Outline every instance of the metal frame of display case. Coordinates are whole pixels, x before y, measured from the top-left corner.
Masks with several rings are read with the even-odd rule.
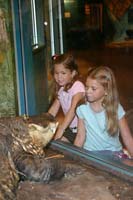
[[[93,151],[95,152],[85,150],[85,149],[77,147],[68,143],[67,143],[60,141],[53,141],[50,143],[50,147],[55,150],[57,150],[65,155],[66,155],[72,158],[73,160],[82,161],[82,163],[84,163],[88,165],[90,165],[103,171],[109,172],[110,173],[121,178],[131,182],[133,183],[133,167],[131,166],[129,166],[123,163],[123,159],[115,156],[109,152],[101,152]],[[133,160],[130,161],[133,162]]]

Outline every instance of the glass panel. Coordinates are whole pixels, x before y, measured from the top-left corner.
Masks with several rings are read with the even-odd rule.
[[[49,4],[50,20],[50,24],[51,40],[51,45],[52,55],[62,53],[64,52],[63,35],[63,31],[62,28],[63,30],[62,24],[64,9],[64,4],[62,0],[49,0]]]
[[[79,48],[83,49],[98,43],[102,39],[101,34],[102,34],[103,18],[102,20],[103,7],[102,3],[89,3],[86,1],[64,0],[64,5],[63,26],[65,41],[66,50],[75,49]]]

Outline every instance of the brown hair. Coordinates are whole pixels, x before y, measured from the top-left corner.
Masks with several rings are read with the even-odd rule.
[[[110,134],[112,136],[116,134],[118,130],[118,117],[117,113],[118,109],[119,100],[117,88],[116,82],[113,71],[108,67],[104,66],[100,66],[100,67],[91,68],[88,72],[88,77],[94,79],[96,79],[104,88],[107,95],[105,95],[105,97],[102,103],[103,103],[103,106],[105,109],[107,120],[107,129]]]
[[[55,55],[52,57],[52,67],[51,72],[53,76],[54,74],[54,66],[57,64],[63,64],[65,68],[69,69],[71,72],[75,70],[77,72],[73,79],[71,83],[69,83],[65,86],[64,91],[68,91],[68,89],[70,89],[75,81],[79,79],[80,79],[78,69],[78,65],[76,63],[74,58],[72,54],[65,53],[67,54]],[[56,82],[56,91],[57,93],[60,87]]]

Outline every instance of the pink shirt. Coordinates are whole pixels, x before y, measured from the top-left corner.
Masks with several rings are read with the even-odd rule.
[[[74,95],[81,92],[85,93],[85,88],[83,83],[79,81],[75,81],[71,88],[66,92],[65,90],[64,92],[64,87],[61,87],[59,91],[58,92],[58,96],[62,109],[65,115],[67,113],[71,106],[71,102]],[[76,127],[77,127],[77,117],[75,116],[69,127],[71,128]]]

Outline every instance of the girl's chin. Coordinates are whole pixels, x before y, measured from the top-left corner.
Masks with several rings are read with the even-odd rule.
[[[59,83],[58,82],[59,86],[64,86],[66,84],[62,83]]]
[[[88,102],[92,102],[93,100],[92,99],[87,97],[88,98],[86,98]]]
[[[89,103],[93,103],[94,101],[94,100],[87,98],[87,100]]]
[[[63,87],[65,85],[63,84],[59,84],[60,87]]]

